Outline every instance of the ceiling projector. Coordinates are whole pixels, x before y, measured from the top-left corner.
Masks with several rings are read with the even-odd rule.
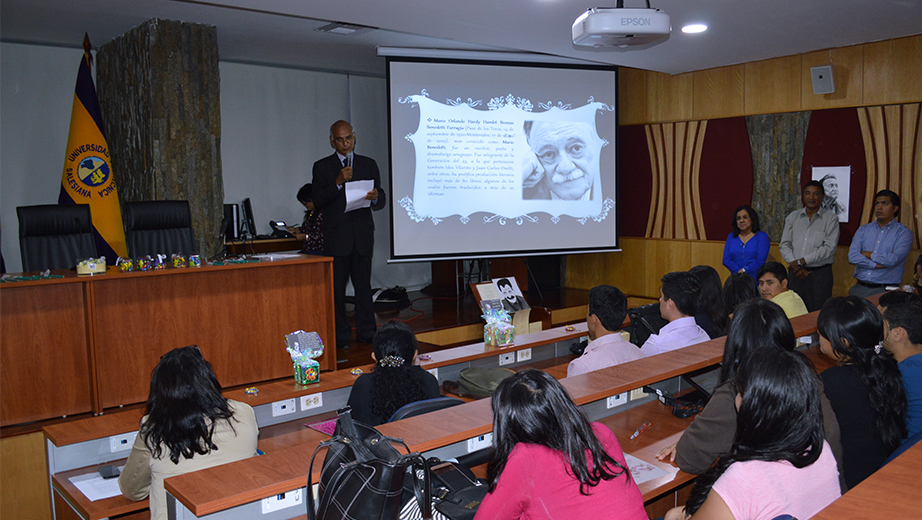
[[[616,8],[596,7],[588,10],[577,18],[572,25],[572,40],[575,45],[591,47],[623,47],[647,44],[669,35],[671,28],[669,15],[655,8]]]

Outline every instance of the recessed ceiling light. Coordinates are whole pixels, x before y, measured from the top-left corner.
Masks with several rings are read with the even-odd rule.
[[[343,35],[354,35],[366,32],[375,29],[371,27],[338,22],[334,22],[315,29],[314,31],[331,33]]]
[[[708,27],[704,24],[690,24],[682,27],[682,32],[690,34],[699,33],[706,31]]]

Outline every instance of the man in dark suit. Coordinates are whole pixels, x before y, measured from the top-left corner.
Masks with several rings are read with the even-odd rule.
[[[371,158],[354,154],[355,134],[349,122],[340,120],[332,125],[330,131],[330,143],[335,153],[316,162],[313,166],[313,199],[315,204],[323,213],[324,254],[333,257],[334,293],[336,324],[336,340],[338,348],[348,348],[351,337],[351,331],[345,315],[345,293],[347,281],[351,277],[355,293],[357,339],[361,342],[371,343],[376,328],[371,289],[371,264],[374,245],[374,224],[371,209],[379,210],[384,207],[386,200],[385,194],[380,185],[380,175],[376,162]],[[365,195],[365,199],[371,201],[371,206],[346,212],[345,183],[356,180],[374,180],[374,188]]]

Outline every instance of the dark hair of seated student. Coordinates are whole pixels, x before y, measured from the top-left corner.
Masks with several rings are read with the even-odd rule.
[[[222,420],[230,422],[233,415],[209,362],[204,359],[197,346],[192,345],[172,350],[163,356],[153,371],[150,384],[150,390],[147,406],[148,420],[141,426],[140,432],[153,458],[161,458],[164,446],[172,462],[177,463],[180,457],[190,459],[196,454],[203,455],[218,448],[212,441],[215,423]]]
[[[758,348],[771,347],[794,351],[796,344],[795,335],[790,321],[779,306],[768,300],[754,299],[741,303],[736,312],[726,339],[719,380],[720,384],[733,380],[742,359],[749,353]]]
[[[724,283],[723,292],[723,298],[725,307],[730,315],[734,314],[741,303],[751,299],[760,298],[758,287],[758,283],[753,277],[743,273],[733,273],[728,277]]]
[[[701,290],[701,298],[698,312],[695,316],[697,323],[708,333],[709,337],[714,338],[726,335],[729,324],[728,313],[722,295],[721,281],[717,272],[713,267],[705,265],[698,265],[688,271],[698,279]]]
[[[824,428],[816,373],[809,361],[800,353],[774,348],[759,348],[751,352],[742,360],[733,380],[739,393],[737,399],[738,408],[735,439],[730,452],[720,458],[716,465],[703,475],[698,477],[685,507],[687,514],[695,514],[708,500],[730,502],[733,497],[710,497],[716,493],[712,489],[717,481],[734,464],[747,461],[786,462],[795,468],[802,469],[812,465],[820,458],[824,449]],[[839,496],[838,476],[834,461],[827,458],[821,480],[810,480],[822,486],[822,501],[829,503]],[[753,501],[772,500],[773,489],[765,489],[765,496],[751,497]],[[822,505],[807,506],[822,509]]]
[[[476,518],[617,518],[623,520],[649,519],[643,507],[643,498],[628,469],[620,444],[612,431],[602,423],[591,423],[573,402],[561,384],[546,372],[539,370],[527,370],[512,375],[500,383],[492,399],[494,444],[487,471],[490,490],[479,506]]]
[[[352,407],[352,417],[357,421],[373,426],[385,423],[398,409],[407,404],[422,400],[440,397],[439,383],[435,377],[414,363],[418,350],[418,343],[413,332],[402,321],[390,320],[376,330],[373,340],[373,356],[375,363],[372,373],[361,375],[354,383],[347,403]]]
[[[493,491],[510,454],[516,445],[522,442],[541,445],[565,454],[580,485],[581,494],[588,495],[592,486],[598,485],[601,481],[614,479],[628,470],[605,452],[592,430],[589,422],[577,408],[558,381],[544,371],[528,370],[514,375],[502,381],[493,397],[492,404],[494,415],[494,451],[492,459],[488,465],[488,480]]]
[[[855,296],[833,297],[825,303],[816,320],[822,353],[837,361],[837,366],[826,369],[821,374],[826,394],[836,414],[841,428],[844,460],[843,467],[846,484],[851,488],[878,469],[883,462],[902,442],[907,434],[906,422],[907,404],[900,371],[894,358],[882,345],[884,338],[883,318],[875,305],[866,299]]]

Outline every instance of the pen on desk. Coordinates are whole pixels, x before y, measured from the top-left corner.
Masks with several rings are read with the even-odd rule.
[[[645,421],[640,427],[636,429],[634,433],[630,436],[630,439],[633,440],[636,438],[652,425],[649,421]]]

